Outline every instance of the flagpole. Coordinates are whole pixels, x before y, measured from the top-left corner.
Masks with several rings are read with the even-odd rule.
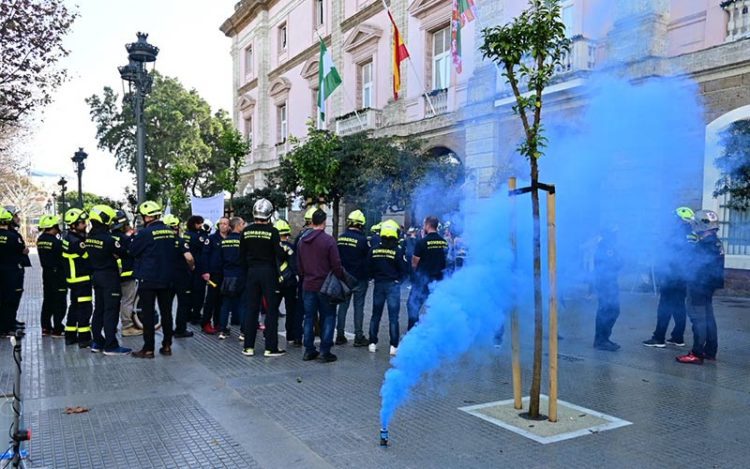
[[[429,106],[433,116],[438,116],[433,105],[432,101],[427,92],[423,82],[417,73],[416,67],[414,66],[410,53],[407,57],[419,85],[423,91],[423,94]],[[389,8],[385,1],[386,0],[381,0],[384,8],[386,12],[390,14]],[[395,19],[393,19],[393,20],[395,24]],[[398,47],[398,44],[395,46]]]
[[[360,126],[364,128],[364,124],[358,113],[356,109],[356,105],[347,92],[344,85],[344,81],[342,78],[341,83],[341,88],[349,102],[354,110],[354,113],[357,119]],[[317,37],[318,36],[320,41],[324,44],[324,40],[316,30]],[[319,64],[319,67],[323,65]]]

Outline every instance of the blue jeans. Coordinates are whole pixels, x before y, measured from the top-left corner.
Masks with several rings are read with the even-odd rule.
[[[370,343],[378,344],[378,333],[383,310],[386,303],[388,307],[390,346],[397,347],[399,342],[399,323],[400,301],[400,283],[393,281],[376,281],[374,285],[373,296],[373,308],[370,322],[369,337]]]
[[[314,341],[313,320],[317,312],[320,316],[321,338],[321,344],[320,349],[322,356],[330,353],[333,343],[333,336],[335,327],[336,313],[335,305],[331,303],[328,297],[318,292],[303,291],[304,313],[304,341],[305,353],[311,353],[315,351]]]
[[[408,326],[408,330],[415,326],[419,320],[419,313],[426,300],[429,295],[429,287],[428,287],[430,280],[419,275],[414,274],[412,286],[407,302]]]
[[[243,288],[242,294],[231,297],[223,295],[221,297],[220,329],[222,331],[228,331],[229,327],[229,322],[230,312],[235,317],[240,317],[240,324],[244,324],[245,308],[247,301],[246,289]]]
[[[353,288],[352,293],[345,301],[338,306],[336,330],[338,336],[344,336],[346,320],[346,317],[350,303],[353,297],[354,313],[354,329],[356,338],[364,338],[363,327],[364,311],[365,299],[368,287],[368,279],[358,279],[355,287]]]

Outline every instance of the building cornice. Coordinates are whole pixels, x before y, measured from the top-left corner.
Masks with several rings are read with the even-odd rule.
[[[341,32],[345,33],[351,29],[364,22],[384,10],[381,2],[375,2],[366,7],[340,23]]]
[[[280,0],[242,0],[236,4],[234,13],[222,23],[220,29],[227,37],[231,37],[235,36],[257,16],[259,11],[268,10],[276,4]]]
[[[269,80],[272,80],[282,75],[298,65],[302,64],[313,56],[319,53],[320,47],[319,42],[315,42],[315,43],[277,67],[268,74]],[[330,35],[323,37],[323,41],[327,47],[331,48],[331,38]]]

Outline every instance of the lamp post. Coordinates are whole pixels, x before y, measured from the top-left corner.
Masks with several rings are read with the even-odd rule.
[[[148,43],[146,33],[137,32],[137,42],[125,45],[129,61],[128,65],[118,67],[121,79],[128,82],[130,101],[133,107],[136,125],[137,161],[136,169],[138,202],[143,202],[145,198],[145,180],[146,176],[145,153],[145,125],[143,113],[145,97],[151,91],[153,78],[147,69],[146,63],[154,63],[160,49]]]
[[[63,177],[61,177],[57,184],[60,186],[61,198],[61,213],[64,214],[66,210],[66,197],[65,199],[67,180]]]
[[[74,155],[71,159],[76,165],[75,172],[76,170],[78,181],[78,198],[79,208],[83,209],[82,182],[82,173],[85,168],[84,161],[87,158],[88,154],[83,151],[83,148],[79,148],[79,149]]]
[[[58,211],[57,202],[57,194],[56,192],[52,192],[51,197],[52,197],[51,201],[52,205],[52,213],[53,215],[57,215]]]

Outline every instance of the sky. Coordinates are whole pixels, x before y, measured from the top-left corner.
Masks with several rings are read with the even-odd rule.
[[[50,174],[56,180],[61,174],[70,181],[68,190],[75,190],[75,174],[71,158],[80,146],[88,153],[83,178],[83,190],[121,200],[126,186],[133,185],[131,176],[117,171],[114,156],[96,146],[96,128],[89,116],[89,110],[84,99],[93,94],[100,94],[104,86],[110,86],[121,95],[123,87],[116,67],[127,64],[126,43],[136,42],[136,31],[148,32],[150,43],[160,48],[155,68],[163,74],[176,77],[189,89],[194,88],[214,108],[232,109],[232,63],[230,53],[231,41],[218,28],[232,13],[236,0],[68,0],[68,6],[76,6],[80,14],[64,44],[71,52],[63,63],[72,78],[55,92],[53,103],[36,116],[31,135],[19,148],[30,160],[33,172]]]

